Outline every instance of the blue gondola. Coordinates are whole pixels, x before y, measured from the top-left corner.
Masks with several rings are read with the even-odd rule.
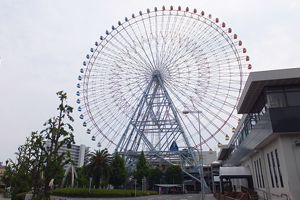
[[[109,35],[109,33],[107,29],[106,31],[106,35]]]
[[[89,134],[91,133],[91,130],[89,129],[88,128],[86,133]]]
[[[78,107],[78,111],[81,112],[82,111],[81,107]]]
[[[147,13],[150,13],[150,9],[147,9]]]
[[[115,28],[112,24],[112,30],[116,29]]]
[[[81,114],[79,118],[82,119],[84,118],[83,114]]]
[[[83,122],[83,127],[86,127],[87,125],[87,123],[85,122]]]
[[[135,18],[135,16],[136,15],[132,14],[132,18]]]
[[[79,105],[80,103],[80,99],[77,99],[76,103],[77,102]]]
[[[80,84],[78,82],[77,87],[78,88],[80,88]]]
[[[92,47],[90,50],[92,53],[94,51]]]
[[[83,61],[83,65],[86,66],[86,61]]]
[[[78,90],[76,93],[77,96],[80,96],[80,92]]]
[[[80,70],[80,73],[84,73],[84,71],[82,67]]]
[[[78,80],[81,81],[82,79],[82,77],[80,76],[78,76]]]
[[[139,14],[142,15],[142,11],[139,11]]]
[[[95,141],[95,136],[92,136],[92,141]]]
[[[103,40],[103,36],[100,36],[100,40]]]
[[[96,40],[95,45],[96,46],[98,46],[98,42]]]
[[[122,22],[118,21],[118,25],[121,25],[121,23]]]
[[[90,58],[89,54],[87,54],[86,57],[88,60]]]
[[[128,19],[129,18],[125,17],[125,21],[128,21]]]

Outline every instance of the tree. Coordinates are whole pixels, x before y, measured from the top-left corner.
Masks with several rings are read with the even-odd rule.
[[[149,167],[147,163],[147,161],[143,151],[142,151],[138,158],[138,160],[136,164],[136,169],[133,173],[134,178],[136,178],[138,183],[141,185],[142,184],[142,180],[145,176],[148,180],[150,174]]]
[[[89,163],[88,163],[86,168],[88,176],[91,177],[93,177],[94,183],[96,188],[99,188],[101,179],[102,177],[103,182],[108,182],[110,174],[110,167],[111,159],[110,155],[106,149],[103,150],[96,150],[88,155],[89,159]]]
[[[180,166],[178,165],[170,165],[167,169],[165,173],[165,179],[167,183],[172,184],[172,183],[177,184],[181,184],[183,182],[184,178],[182,170]]]
[[[120,186],[126,182],[127,177],[128,173],[126,168],[125,166],[125,162],[124,158],[121,157],[118,152],[116,152],[113,157],[111,164],[111,172],[112,172],[110,176],[109,183],[113,185],[115,189],[119,189]]]
[[[15,153],[17,156],[16,162],[10,159],[10,162],[8,171],[15,173],[10,173],[10,185],[13,186],[13,193],[15,194],[23,192],[27,192],[32,189],[35,185],[35,178],[36,180],[38,166],[33,164],[41,162],[42,158],[41,153],[41,149],[39,148],[41,140],[44,138],[36,132],[32,132],[30,137],[26,137],[25,144],[20,146],[17,153]]]
[[[150,170],[150,174],[149,179],[148,181],[150,186],[153,187],[155,183],[156,184],[159,184],[162,178],[163,174],[162,170],[158,168],[152,168]]]
[[[71,115],[73,108],[66,103],[67,98],[67,94],[62,91],[57,92],[60,103],[57,109],[59,112],[58,116],[51,118],[46,122],[44,123],[45,129],[40,133],[45,135],[44,136],[49,142],[49,147],[47,150],[45,143],[41,141],[40,146],[45,156],[46,167],[45,165],[44,170],[45,172],[44,191],[46,199],[50,199],[49,188],[50,190],[49,184],[50,180],[54,179],[56,183],[62,179],[61,175],[63,174],[62,172],[63,166],[71,161],[69,153],[65,152],[59,154],[58,151],[63,145],[67,145],[67,148],[71,148],[71,144],[75,144],[73,132],[74,130],[72,126],[68,123],[64,123],[66,117],[69,121],[73,122],[74,120]]]
[[[78,183],[79,187],[88,187],[89,185],[89,181],[88,176],[86,172],[87,170],[86,171],[86,166],[85,163],[82,167],[78,168],[76,168],[78,178],[76,178],[76,180]]]
[[[54,183],[57,184],[61,182],[64,172],[63,166],[67,163],[71,161],[70,157],[70,153],[65,152],[61,154],[57,153],[60,147],[66,144],[68,148],[71,148],[71,144],[74,144],[73,128],[69,123],[65,123],[64,121],[66,117],[72,122],[74,121],[70,114],[73,112],[73,108],[65,103],[68,95],[62,91],[56,93],[61,101],[57,109],[59,112],[58,116],[50,119],[43,125],[47,127],[39,133],[37,131],[31,133],[31,136],[26,138],[26,143],[18,148],[16,163],[10,159],[10,169],[7,171],[13,172],[10,182],[14,189],[12,193],[17,194],[23,192],[27,192],[33,188],[40,188],[41,182],[37,179],[41,178],[40,174],[42,170],[45,172],[44,185],[44,192],[46,196],[46,199],[50,199],[49,190],[48,186],[51,179],[55,179]],[[49,141],[50,143],[49,149],[46,149],[45,139]]]

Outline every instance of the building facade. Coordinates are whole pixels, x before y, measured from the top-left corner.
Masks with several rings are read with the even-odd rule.
[[[228,145],[222,148],[219,155],[219,160],[222,160],[224,166],[241,166],[248,167],[252,174],[254,187],[260,196],[270,199],[283,199],[287,196],[293,199],[300,199],[300,99],[300,69],[285,69],[250,73],[237,108],[238,113],[243,115]]]
[[[72,144],[72,147],[69,149],[68,149],[66,144],[59,149],[58,153],[61,154],[61,153],[69,151],[71,156],[71,158],[74,162],[75,163],[74,167],[82,167],[86,162],[87,164],[88,159],[87,155],[88,155],[90,151],[89,152],[89,147],[87,147],[83,144],[79,145]],[[46,144],[46,146],[50,146],[50,141],[47,141]]]

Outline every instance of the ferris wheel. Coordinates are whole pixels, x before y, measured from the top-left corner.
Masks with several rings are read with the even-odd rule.
[[[109,146],[114,145],[122,151],[122,149],[131,149],[138,143],[134,150],[156,149],[165,150],[176,141],[176,147],[186,149],[188,145],[197,147],[201,144],[204,150],[210,150],[217,146],[221,146],[233,133],[238,121],[235,111],[247,72],[252,66],[246,63],[250,58],[245,55],[246,49],[242,47],[242,43],[233,32],[231,28],[227,28],[226,24],[218,19],[197,10],[189,11],[189,7],[185,9],[171,7],[167,10],[163,5],[162,9],[147,10],[131,16],[105,32],[90,50],[80,71],[77,96],[78,110],[82,112],[83,125],[94,141],[98,141],[98,146]],[[201,117],[193,112],[187,115],[182,114],[184,110],[197,111]],[[177,133],[186,132],[183,136]],[[198,122],[201,126],[199,131]]]

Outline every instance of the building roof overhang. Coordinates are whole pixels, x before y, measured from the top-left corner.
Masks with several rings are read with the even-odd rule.
[[[236,167],[220,167],[219,173],[219,177],[222,178],[236,178],[234,177],[244,178],[251,177],[252,175],[249,167],[245,167],[240,166]]]
[[[228,158],[229,154],[229,146],[227,145],[222,145],[222,146],[219,153],[218,160],[226,160]]]
[[[237,110],[238,114],[242,114],[249,113],[250,111],[264,87],[269,86],[282,85],[299,84],[300,82],[300,68],[293,68],[291,69],[287,69],[275,70],[267,71],[253,72],[250,73],[242,93],[240,99],[240,100],[237,106]]]

